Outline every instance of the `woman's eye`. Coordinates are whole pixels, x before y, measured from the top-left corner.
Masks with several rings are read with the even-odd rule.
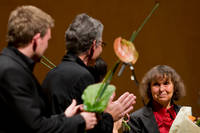
[[[164,85],[168,85],[169,83],[167,80],[164,84]]]
[[[159,86],[159,83],[154,83],[153,86]]]

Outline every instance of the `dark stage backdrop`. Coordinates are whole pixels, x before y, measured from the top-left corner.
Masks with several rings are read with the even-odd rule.
[[[140,81],[145,73],[154,66],[160,64],[165,64],[175,68],[182,78],[187,88],[187,93],[186,97],[179,101],[178,104],[192,106],[193,114],[200,117],[200,93],[199,95],[200,87],[200,81],[199,77],[200,73],[200,46],[199,42],[200,36],[200,0],[160,0],[160,6],[156,11],[137,37],[134,43],[139,53],[139,58],[135,66],[135,72],[139,81]],[[117,59],[113,50],[113,42],[115,38],[121,36],[124,38],[129,39],[133,30],[137,29],[154,6],[155,2],[154,0],[0,0],[0,50],[6,46],[6,38],[7,22],[10,11],[20,5],[25,5],[32,4],[42,9],[50,14],[55,20],[55,27],[52,31],[52,38],[49,43],[50,43],[49,47],[45,54],[45,55],[57,65],[60,61],[65,51],[64,33],[66,29],[76,15],[84,12],[102,21],[104,28],[103,40],[109,44],[104,49],[102,56],[108,64],[109,68],[112,67]],[[126,91],[133,92],[137,97],[137,104],[134,106],[135,110],[143,106],[137,87],[134,82],[130,80],[131,72],[127,67],[121,77],[114,76],[112,82],[117,88],[117,97]],[[49,69],[39,63],[34,72],[41,83]]]

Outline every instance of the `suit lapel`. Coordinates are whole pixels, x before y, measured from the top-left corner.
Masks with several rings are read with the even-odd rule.
[[[154,115],[152,109],[149,105],[149,103],[144,110],[142,120],[144,124],[144,126],[147,130],[149,133],[159,133],[159,131]]]
[[[176,113],[176,115],[179,111],[181,107],[182,106],[174,104],[174,109]]]

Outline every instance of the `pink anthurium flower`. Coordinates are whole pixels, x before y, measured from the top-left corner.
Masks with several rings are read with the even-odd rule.
[[[139,55],[133,43],[124,39],[120,37],[119,37],[115,39],[114,44],[114,49],[115,53],[120,60],[125,63],[130,63],[135,64],[137,60]]]

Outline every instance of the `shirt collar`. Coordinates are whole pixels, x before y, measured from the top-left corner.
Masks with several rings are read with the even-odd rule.
[[[86,66],[82,60],[76,55],[71,53],[66,53],[66,54],[63,58],[62,60],[65,61],[70,61],[75,62],[84,67],[88,70],[89,70],[88,66]]]
[[[31,71],[33,71],[35,64],[35,62],[30,58],[26,56],[22,53],[16,48],[11,46],[8,46],[7,48],[14,52],[18,57],[19,58],[22,60],[23,60],[23,61],[28,67]]]

